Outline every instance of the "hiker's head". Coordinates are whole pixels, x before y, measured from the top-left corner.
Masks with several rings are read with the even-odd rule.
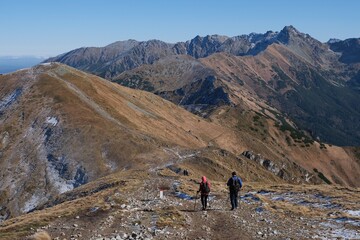
[[[202,176],[202,182],[204,182],[204,184],[207,180],[205,176]]]
[[[233,173],[232,171],[232,176],[235,176],[236,174],[235,170]]]

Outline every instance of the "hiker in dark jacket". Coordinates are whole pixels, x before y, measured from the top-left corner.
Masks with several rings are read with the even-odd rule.
[[[198,193],[201,192],[201,196],[202,210],[206,210],[207,206],[207,201],[210,190],[210,183],[206,178],[204,175],[202,178],[202,182],[200,184],[199,190],[197,191]]]
[[[234,210],[238,205],[238,199],[237,201],[239,191],[242,187],[242,182],[241,178],[236,175],[236,172],[232,172],[232,177],[228,180],[227,185],[229,188],[230,192],[231,210]]]

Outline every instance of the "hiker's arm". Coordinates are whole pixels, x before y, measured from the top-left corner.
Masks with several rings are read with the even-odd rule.
[[[240,188],[244,187],[243,186],[243,185],[242,181],[240,177],[238,177],[239,185],[240,183]]]

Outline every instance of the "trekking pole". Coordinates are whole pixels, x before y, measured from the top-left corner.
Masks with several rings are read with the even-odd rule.
[[[194,210],[195,212],[196,206],[196,202],[198,194],[198,192],[197,192],[195,197]]]

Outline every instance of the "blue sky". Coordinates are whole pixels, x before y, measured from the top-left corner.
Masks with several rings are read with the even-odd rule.
[[[307,33],[319,40],[324,42],[331,38],[345,39],[352,37],[360,37],[360,1],[356,0],[337,1],[329,0],[303,0],[299,1],[283,0],[244,1],[238,0],[119,0],[0,0],[0,56],[19,56],[24,55],[47,56],[54,56],[84,46],[103,46],[119,40],[135,39],[140,41],[152,39],[157,39],[172,43],[191,39],[197,35],[203,36],[213,34],[233,36],[254,32],[263,33],[269,30],[280,31],[285,25],[292,25],[302,32]]]

